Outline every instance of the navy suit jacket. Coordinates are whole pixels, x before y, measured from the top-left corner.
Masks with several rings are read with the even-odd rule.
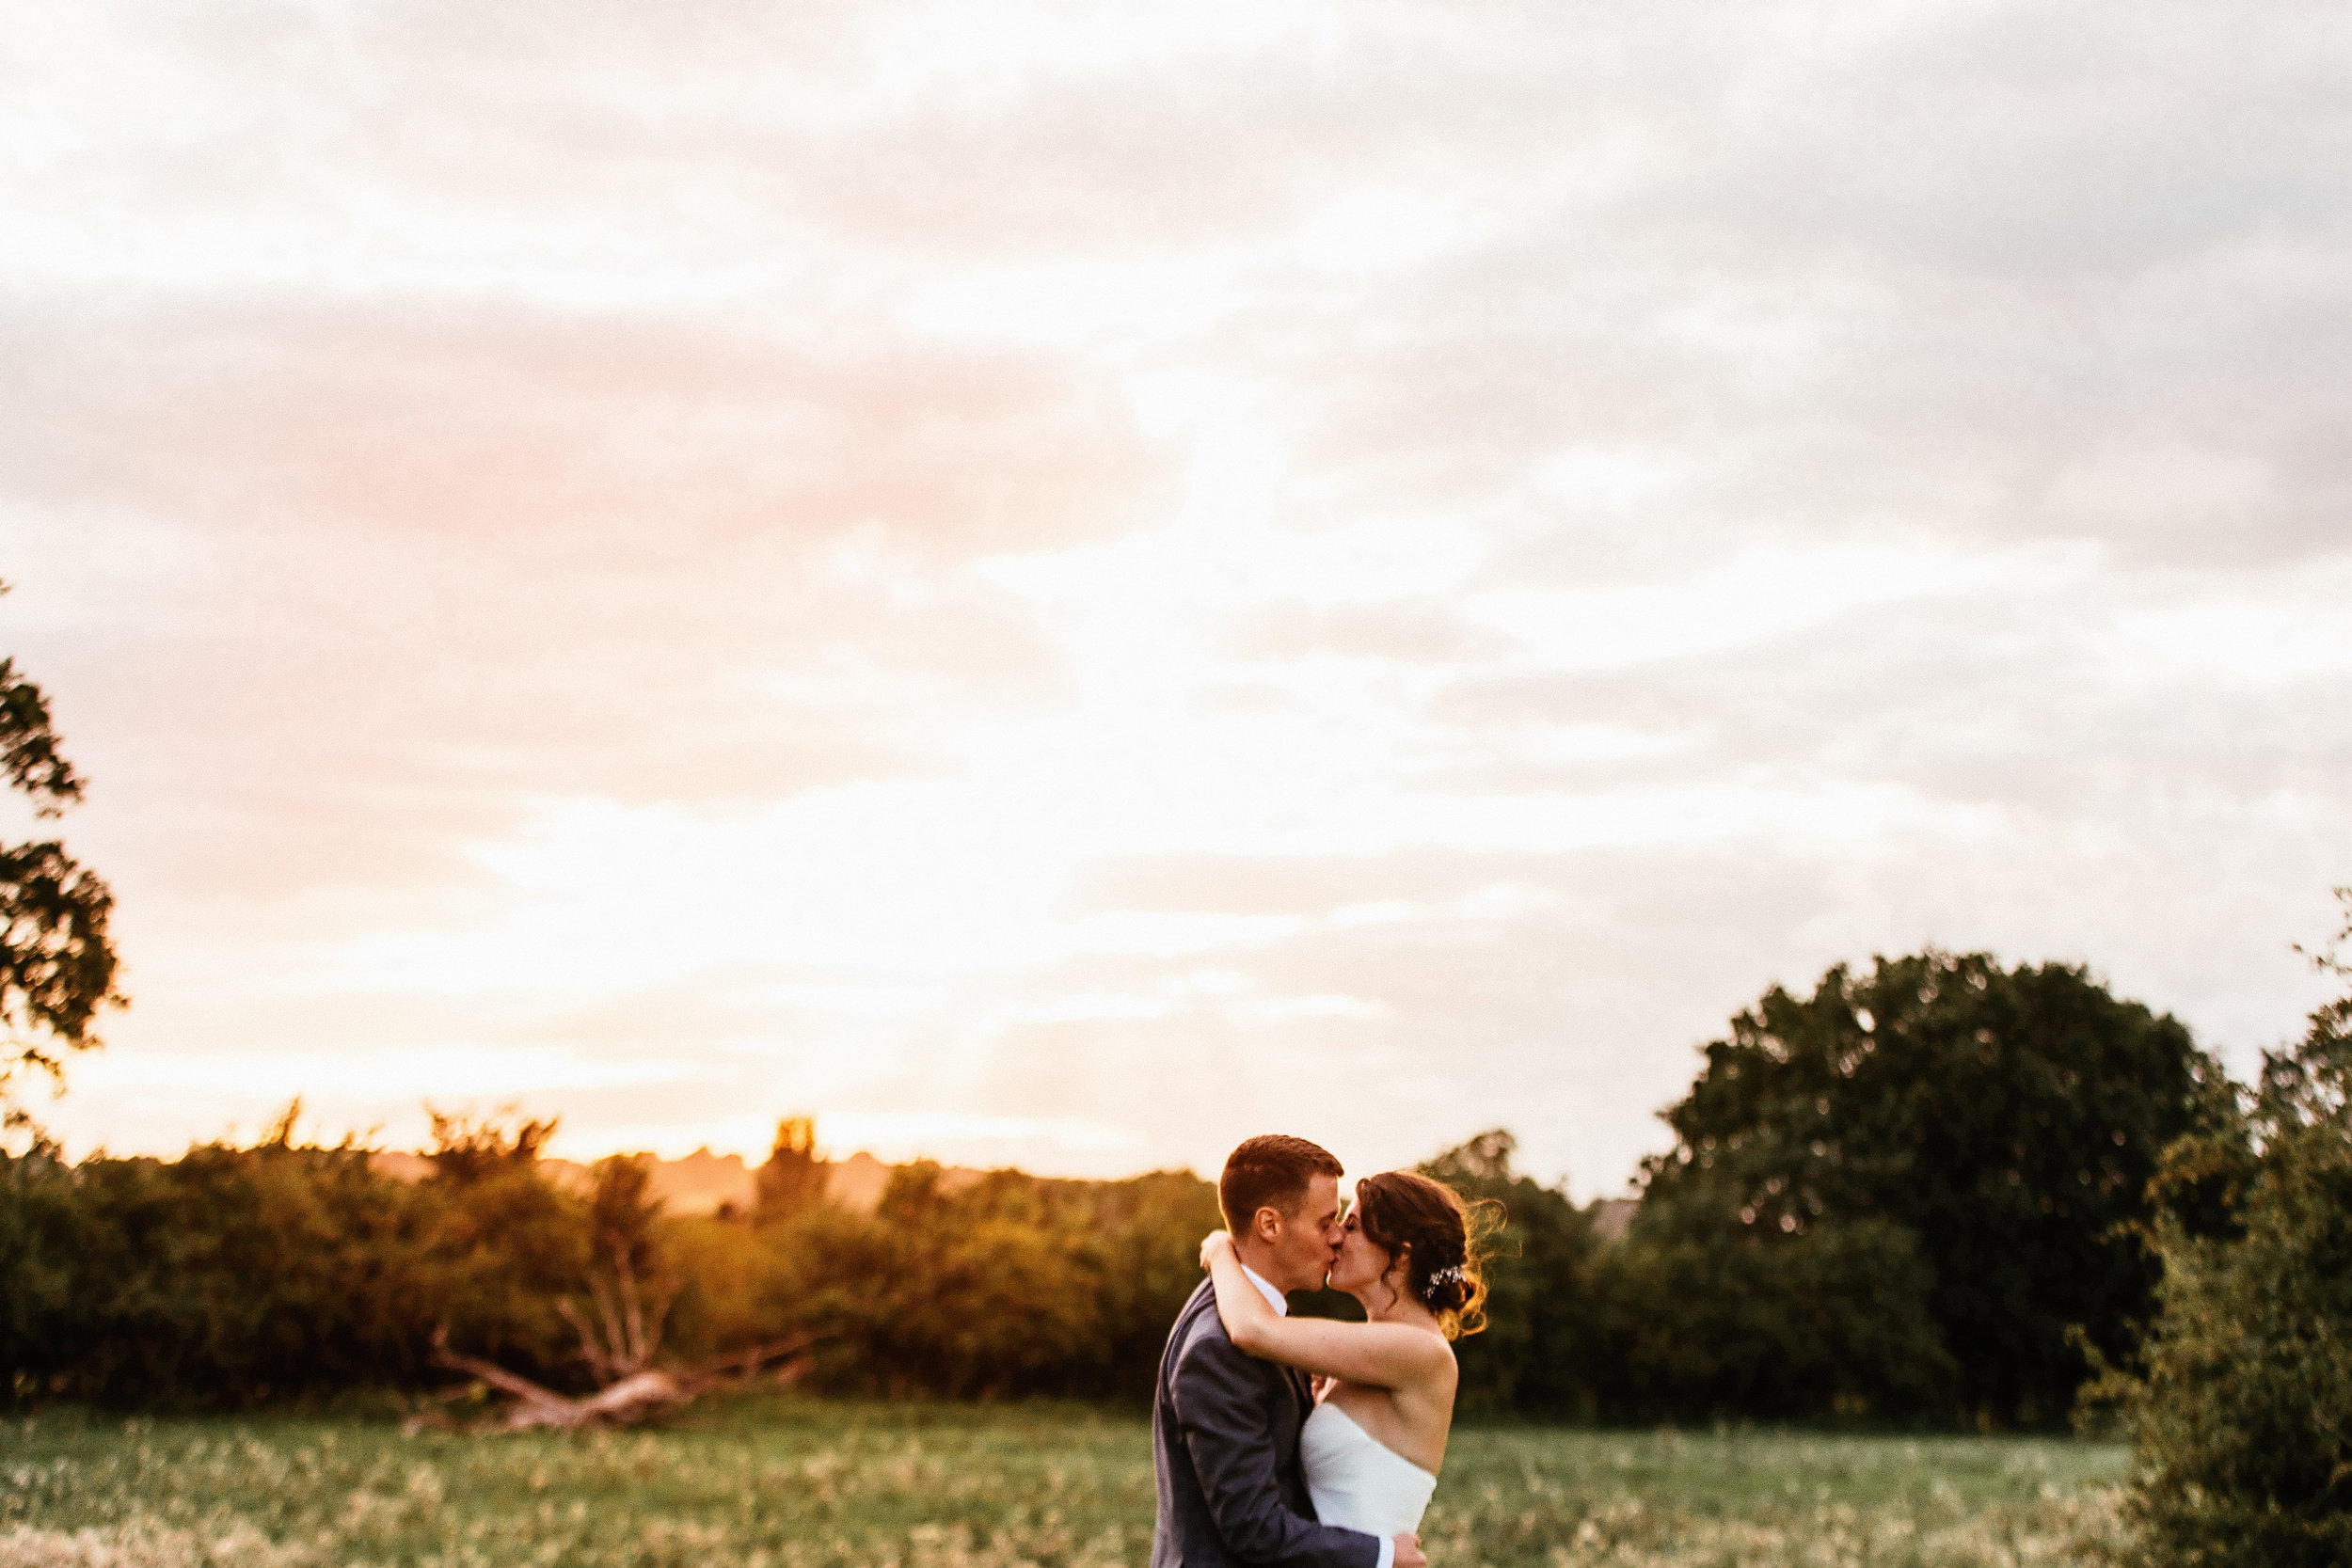
[[[1160,1363],[1154,1403],[1153,1437],[1157,1510],[1151,1568],[1376,1568],[1381,1542],[1368,1533],[1317,1523],[1299,1461],[1299,1436],[1313,1400],[1305,1373],[1244,1354],[1232,1344],[1216,1309],[1214,1288],[1204,1281],[1178,1317]]]

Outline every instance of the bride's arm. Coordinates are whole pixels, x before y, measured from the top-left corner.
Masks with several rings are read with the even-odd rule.
[[[1202,1244],[1201,1260],[1212,1275],[1219,1316],[1233,1345],[1249,1354],[1273,1360],[1314,1373],[1372,1386],[1397,1387],[1427,1375],[1452,1354],[1442,1339],[1423,1330],[1397,1324],[1343,1323],[1319,1319],[1292,1318],[1279,1315],[1245,1275],[1227,1234],[1215,1232]]]

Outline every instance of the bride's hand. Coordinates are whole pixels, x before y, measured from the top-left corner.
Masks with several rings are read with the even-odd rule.
[[[1231,1252],[1232,1241],[1227,1232],[1220,1229],[1208,1234],[1201,1243],[1199,1257],[1200,1265],[1204,1272],[1209,1269],[1216,1255],[1220,1251]]]

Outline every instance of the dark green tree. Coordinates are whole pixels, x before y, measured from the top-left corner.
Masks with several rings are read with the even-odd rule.
[[[1818,1225],[1773,1240],[1713,1227],[1638,1226],[1627,1241],[1597,1257],[1597,1310],[1583,1361],[1599,1388],[1603,1408],[1621,1418],[1866,1416],[1931,1407],[1948,1391],[1953,1368],[1926,1306],[1931,1278],[1912,1232],[1888,1221],[1865,1219]]]
[[[589,1262],[586,1280],[595,1316],[568,1298],[558,1308],[580,1334],[583,1358],[601,1380],[612,1381],[649,1366],[660,1347],[677,1287],[660,1230],[662,1202],[651,1190],[652,1156],[612,1155],[595,1164],[588,1206]]]
[[[1513,1166],[1518,1145],[1514,1135],[1498,1128],[1422,1163],[1420,1172],[1448,1184],[1471,1204],[1473,1248],[1485,1254],[1486,1327],[1457,1342],[1461,1377],[1458,1399],[1464,1410],[1590,1416],[1599,1404],[1593,1336],[1597,1243],[1591,1216],[1557,1187],[1547,1187]]]
[[[2268,1054],[2240,1118],[2171,1146],[2155,1186],[2160,1207],[2152,1230],[2165,1271],[2140,1375],[2111,1377],[2101,1394],[2121,1399],[2137,1461],[2132,1506],[2153,1562],[2233,1568],[2320,1568],[2352,1561],[2352,995],[2313,1013],[2306,1037],[2292,1051]],[[2321,958],[2322,968],[2352,979],[2339,948]],[[2338,892],[2352,913],[2352,889]]]
[[[2054,964],[2004,969],[1989,956],[1929,953],[1876,962],[1867,976],[1833,967],[1809,997],[1774,988],[1706,1050],[1706,1064],[1685,1099],[1665,1113],[1677,1145],[1647,1163],[1635,1238],[1652,1243],[1823,1248],[1823,1231],[1854,1232],[1821,1255],[1852,1260],[1858,1245],[1912,1274],[1948,1381],[1932,1395],[1915,1378],[1893,1402],[1944,1403],[1979,1421],[2035,1423],[2062,1415],[2088,1370],[2083,1346],[2119,1355],[2148,1311],[2157,1269],[2130,1227],[2147,1217],[2146,1187],[2166,1145],[2203,1124],[2219,1070],[2176,1021],[2113,995],[2079,967]],[[1888,1273],[1837,1263],[1828,1273],[1880,1291]]]
[[[199,1144],[176,1160],[95,1158],[69,1167],[46,1148],[0,1163],[0,1366],[10,1377],[0,1398],[60,1397],[119,1406],[232,1405],[414,1378],[422,1368],[427,1331],[413,1237],[417,1192],[370,1170],[368,1152],[350,1138],[327,1148],[297,1140],[298,1101],[249,1148]]]
[[[644,1281],[659,1275],[663,1265],[657,1227],[664,1205],[651,1190],[653,1164],[651,1155],[613,1155],[594,1164],[589,1200],[592,1247],[597,1259]]]
[[[94,1022],[103,1007],[126,1004],[115,984],[119,959],[108,937],[113,897],[103,880],[72,859],[57,840],[44,838],[0,847],[0,1130],[27,1127],[30,1118],[17,1099],[19,1084],[27,1073],[40,1074],[61,1088],[64,1053],[99,1046]],[[13,658],[0,658],[0,767],[8,786],[28,800],[37,817],[54,818],[83,797],[84,782],[62,753],[46,698],[40,687],[18,672]]]
[[[491,1359],[545,1383],[572,1371],[579,1362],[577,1328],[562,1308],[595,1266],[595,1240],[587,1204],[543,1180],[538,1164],[541,1150],[557,1127],[555,1119],[525,1119],[512,1107],[486,1117],[428,1108],[436,1142],[433,1177],[419,1186],[417,1248],[421,1260],[421,1295],[456,1350]]]

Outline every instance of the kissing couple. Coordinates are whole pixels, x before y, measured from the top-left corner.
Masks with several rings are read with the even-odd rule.
[[[1411,1172],[1389,1171],[1362,1179],[1343,1218],[1338,1159],[1307,1139],[1270,1134],[1245,1140],[1225,1162],[1217,1188],[1226,1228],[1204,1239],[1200,1259],[1209,1276],[1179,1313],[1159,1366],[1152,1421],[1157,1508],[1151,1568],[1425,1568],[1417,1529],[1435,1488],[1450,1429],[1458,1375],[1451,1340],[1482,1325],[1483,1282],[1463,1199],[1446,1185]],[[1364,1323],[1289,1318],[1285,1293],[1327,1284],[1363,1305]]]

